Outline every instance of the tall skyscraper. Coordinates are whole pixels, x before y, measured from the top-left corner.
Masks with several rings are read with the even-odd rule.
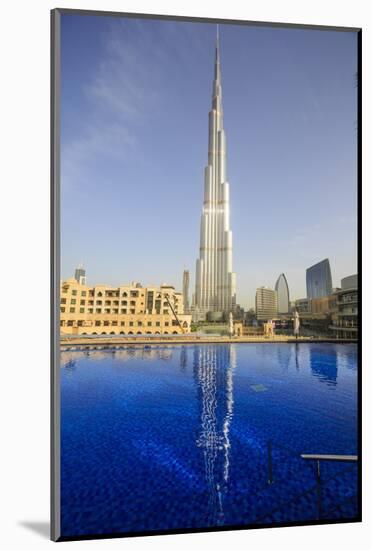
[[[184,270],[183,275],[183,299],[184,309],[185,313],[188,313],[190,308],[189,301],[189,289],[190,275],[189,270]]]
[[[236,303],[236,277],[232,269],[232,233],[230,229],[229,184],[226,180],[226,140],[223,122],[221,76],[219,45],[219,37],[217,34],[214,76],[212,92],[212,105],[209,114],[208,163],[205,169],[204,182],[204,199],[200,232],[200,250],[196,265],[195,306],[196,311],[202,318],[208,311],[219,312],[228,312],[234,310]]]
[[[332,282],[332,278],[331,273],[330,264],[328,259],[325,259],[320,262],[308,268],[306,271],[307,298],[316,298],[321,297],[328,296],[333,293]]]
[[[81,263],[75,270],[75,280],[80,284],[85,285],[86,283],[86,272]]]
[[[277,293],[277,305],[278,313],[284,314],[289,312],[289,307],[290,303],[289,298],[289,290],[287,281],[285,276],[282,272],[278,278],[275,286],[275,290]]]

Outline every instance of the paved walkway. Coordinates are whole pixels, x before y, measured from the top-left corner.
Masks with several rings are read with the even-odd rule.
[[[176,337],[168,337],[161,335],[155,338],[147,338],[143,336],[136,337],[114,336],[97,337],[91,336],[77,337],[79,336],[61,336],[60,343],[62,347],[99,345],[106,346],[112,346],[132,344],[151,344],[155,345],[160,344],[201,344],[250,343],[319,343],[323,342],[336,343],[356,343],[356,340],[312,337],[301,337],[275,336],[271,337],[259,336],[227,337],[228,336],[193,336],[192,334]]]

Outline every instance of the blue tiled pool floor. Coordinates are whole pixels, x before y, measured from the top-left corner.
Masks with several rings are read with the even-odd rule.
[[[247,344],[132,347],[118,351],[61,352],[61,507],[62,536],[196,528],[314,520],[318,518],[316,483],[314,466],[300,458],[300,453],[357,454],[357,347],[352,344]],[[321,519],[351,519],[357,517],[357,465],[323,463],[322,468]],[[269,468],[268,444],[272,443],[271,472]]]

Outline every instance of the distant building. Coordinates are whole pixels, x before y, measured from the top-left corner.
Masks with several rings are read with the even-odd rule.
[[[184,311],[185,313],[189,313],[190,309],[189,298],[189,291],[190,275],[189,270],[184,270],[183,273],[183,293]]]
[[[333,313],[336,309],[337,298],[333,293],[332,295],[318,298],[314,298],[310,299],[306,298],[297,300],[295,302],[295,308],[299,314],[312,316],[314,318],[319,315],[328,315]]]
[[[256,317],[258,321],[266,321],[275,318],[277,315],[277,292],[267,287],[261,287],[256,290],[255,305]]]
[[[299,315],[302,328],[310,331],[310,333],[322,336],[329,334],[329,326],[331,323],[331,315],[336,312],[337,306],[337,300],[335,295],[309,299],[308,298],[296,300],[295,307]]]
[[[311,301],[307,298],[302,298],[304,299],[299,299],[295,301],[295,305],[293,308],[297,310],[299,314],[307,314],[311,312]]]
[[[310,310],[313,315],[317,314],[321,314],[328,315],[336,311],[337,303],[337,299],[335,295],[332,295],[319,298],[312,298],[310,306],[311,306]]]
[[[282,272],[278,278],[275,286],[275,290],[277,293],[277,306],[279,314],[283,314],[288,313],[290,309],[289,290],[287,281],[285,276]]]
[[[235,310],[233,315],[235,321],[243,321],[245,316],[245,312],[243,307],[242,307],[238,304],[236,304]]]
[[[324,296],[328,296],[332,294],[332,279],[330,265],[329,261],[330,260],[326,259],[310,267],[306,271],[306,276],[307,298],[319,298]]]
[[[341,289],[337,289],[339,290],[358,289],[358,275],[354,274],[341,279]]]
[[[149,287],[143,288],[138,282],[113,288],[107,285],[98,285],[91,287],[78,283],[75,279],[71,278],[61,283],[60,318],[60,328],[61,334],[111,335],[152,334],[178,334],[190,332],[191,316],[184,314],[182,293],[176,292],[174,287],[170,285],[161,285],[161,287]]]
[[[206,321],[213,323],[222,323],[227,321],[226,318],[225,314],[222,312],[215,312],[211,311],[206,313]]]
[[[75,279],[79,284],[86,285],[86,272],[82,265],[80,263],[80,265],[75,271]]]
[[[332,324],[330,327],[335,337],[340,338],[358,339],[358,276],[357,274],[341,279],[341,289],[336,292],[334,296],[337,298],[337,309],[336,313],[332,315]]]

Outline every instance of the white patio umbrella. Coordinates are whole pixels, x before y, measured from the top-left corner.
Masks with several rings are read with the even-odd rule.
[[[300,322],[299,315],[297,310],[295,310],[294,315],[293,325],[294,329],[294,334],[297,338],[299,334]]]
[[[233,316],[232,312],[230,312],[229,315],[229,330],[228,328],[229,335],[231,338],[234,334]]]

